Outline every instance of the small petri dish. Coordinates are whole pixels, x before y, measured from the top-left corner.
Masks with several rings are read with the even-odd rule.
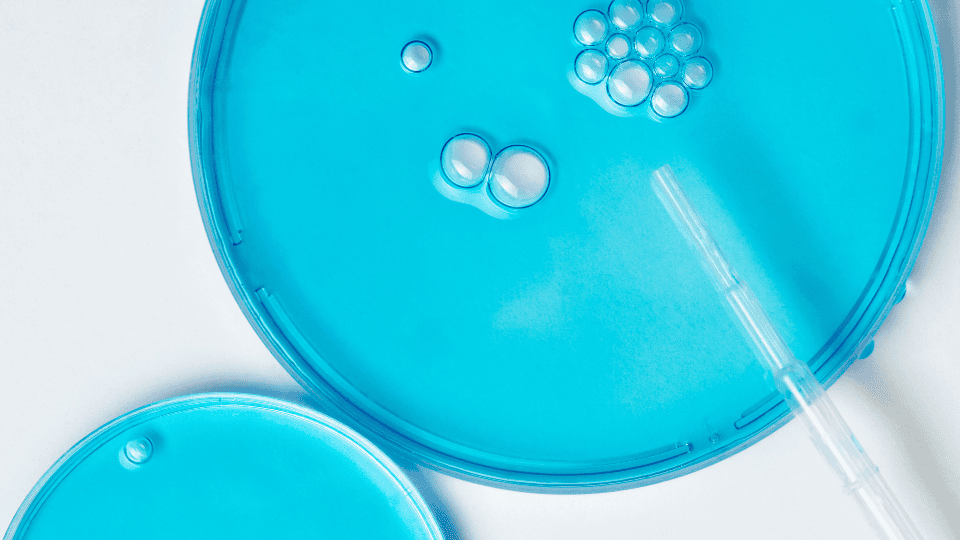
[[[248,539],[313,537],[319,531],[336,538],[391,538],[415,540],[443,540],[438,526],[421,497],[399,468],[371,443],[343,424],[309,409],[273,399],[243,394],[202,394],[168,400],[133,411],[106,424],[83,439],[54,464],[23,502],[4,538],[8,540],[60,540],[66,538],[166,540],[172,538],[217,538]]]

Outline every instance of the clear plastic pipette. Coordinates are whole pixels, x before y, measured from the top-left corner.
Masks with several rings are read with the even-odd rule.
[[[804,423],[811,439],[824,458],[840,477],[845,491],[855,499],[881,538],[893,540],[918,540],[922,538],[903,508],[806,363],[795,358],[746,283],[739,279],[707,229],[699,215],[686,198],[669,166],[665,166],[654,172],[652,184],[656,193],[676,224],[690,241],[717,288],[727,301],[750,339],[768,373],[792,410]]]

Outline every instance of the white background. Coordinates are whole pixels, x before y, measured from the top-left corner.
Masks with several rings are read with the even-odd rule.
[[[0,0],[0,531],[5,527],[36,480],[72,444],[103,423],[132,409],[165,398],[196,392],[222,390],[251,391],[302,402],[304,394],[261,344],[233,301],[208,245],[195,200],[187,141],[187,93],[190,57],[203,1],[87,0]],[[945,65],[947,93],[947,152],[936,212],[906,297],[880,331],[874,356],[856,363],[829,392],[929,540],[960,536],[960,201],[956,52],[959,47],[957,0],[934,0]],[[872,538],[854,503],[846,497],[796,422],[749,449],[705,470],[658,485],[599,495],[532,495],[478,486],[428,472],[410,471],[452,539],[763,538]]]

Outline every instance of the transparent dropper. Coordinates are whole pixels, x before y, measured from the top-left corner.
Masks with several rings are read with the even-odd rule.
[[[691,205],[678,184],[671,168],[665,166],[654,172],[652,184],[656,193],[676,224],[690,241],[718,290],[727,301],[749,337],[769,375],[792,410],[805,425],[811,439],[829,465],[835,470],[843,483],[844,491],[853,496],[881,538],[895,540],[918,540],[922,538],[905,511],[836,408],[807,364],[795,358],[746,283],[740,281],[696,211]]]

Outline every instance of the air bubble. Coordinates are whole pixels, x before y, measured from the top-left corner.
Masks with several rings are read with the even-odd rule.
[[[663,35],[658,29],[651,27],[644,27],[639,30],[635,38],[635,48],[638,54],[644,58],[653,58],[662,51],[665,45],[665,40]]]
[[[609,18],[612,24],[625,31],[635,28],[641,21],[643,17],[643,6],[636,0],[613,0],[608,9]]]
[[[640,105],[648,96],[651,88],[652,75],[648,67],[642,63],[634,60],[628,60],[617,65],[610,74],[607,83],[608,94],[613,101],[622,106],[629,107]]]
[[[697,27],[688,23],[676,26],[672,31],[669,38],[670,46],[675,52],[681,56],[687,56],[696,53],[699,49],[702,43],[702,34]]]
[[[686,90],[680,85],[674,82],[666,82],[661,85],[655,90],[651,99],[651,106],[655,113],[662,117],[667,118],[675,117],[680,114],[686,109],[688,101],[688,96]]]
[[[606,46],[607,52],[611,58],[618,60],[626,57],[629,55],[631,47],[631,40],[622,34],[616,34],[609,39]]]
[[[531,148],[517,145],[505,148],[497,156],[492,167],[490,183],[490,192],[494,199],[505,206],[513,208],[521,208],[529,206],[540,200],[546,192],[550,177],[549,169],[543,157],[537,152]]]
[[[713,74],[713,67],[707,59],[702,57],[698,57],[687,60],[683,68],[682,79],[685,85],[693,89],[700,89],[704,88],[711,82]]]
[[[124,455],[130,462],[137,465],[142,464],[149,460],[153,452],[153,444],[147,437],[141,437],[127,442],[124,447]]]
[[[680,66],[679,60],[674,56],[669,54],[665,54],[656,59],[653,70],[658,77],[665,78],[669,78],[674,76],[679,72]]]
[[[653,0],[648,6],[650,17],[655,23],[665,26],[672,26],[678,22],[682,16],[683,8],[680,0]]]
[[[428,44],[421,41],[411,41],[404,46],[401,52],[401,61],[404,69],[412,73],[419,73],[424,71],[429,68],[432,63],[432,51]]]
[[[607,35],[608,27],[608,23],[603,13],[596,10],[588,10],[579,15],[574,24],[574,32],[576,40],[580,43],[586,46],[594,46],[603,42]]]
[[[588,49],[580,53],[576,59],[575,64],[575,70],[579,79],[588,84],[597,84],[602,81],[606,74],[608,64],[606,56],[600,51]]]
[[[460,134],[450,139],[444,146],[441,153],[441,170],[445,178],[451,183],[459,187],[468,188],[478,185],[485,177],[489,166],[491,153],[489,146],[481,137],[471,134]]]

